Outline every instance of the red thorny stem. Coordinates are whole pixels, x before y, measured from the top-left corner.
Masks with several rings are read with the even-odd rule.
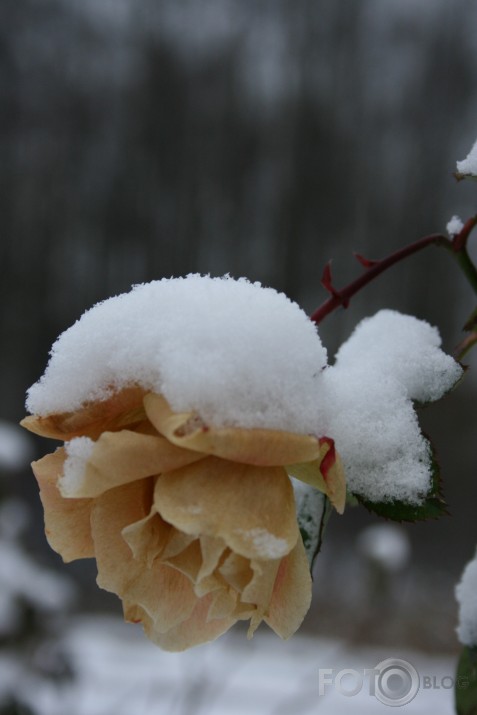
[[[341,290],[337,290],[333,285],[331,273],[330,262],[325,266],[321,282],[331,297],[312,313],[310,319],[318,325],[326,316],[340,306],[346,308],[351,298],[365,286],[393,265],[431,245],[444,247],[454,255],[476,293],[477,293],[477,269],[468,255],[466,246],[468,238],[472,230],[477,224],[477,215],[470,218],[464,225],[460,232],[450,239],[442,234],[432,234],[408,245],[383,259],[377,260],[370,260],[358,254],[354,255],[365,269],[364,273]],[[465,324],[468,330],[473,323],[474,313]]]

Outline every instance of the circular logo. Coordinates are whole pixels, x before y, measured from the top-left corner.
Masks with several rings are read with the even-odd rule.
[[[375,668],[375,697],[382,703],[389,706],[402,706],[408,704],[418,693],[420,684],[418,672],[409,662],[400,659],[388,658],[377,664]]]

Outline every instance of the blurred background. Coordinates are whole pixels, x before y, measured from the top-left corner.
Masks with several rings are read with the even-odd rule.
[[[443,231],[454,213],[465,219],[475,212],[477,187],[471,182],[456,183],[452,176],[456,160],[465,158],[477,135],[477,4],[471,0],[165,0],[4,0],[0,4],[0,215],[1,227],[0,402],[0,641],[10,662],[20,646],[29,657],[59,625],[58,613],[119,612],[119,602],[94,587],[95,566],[86,562],[65,567],[46,545],[36,487],[27,463],[51,448],[14,428],[24,413],[24,392],[43,373],[52,341],[95,302],[129,289],[132,284],[192,272],[245,276],[284,291],[310,313],[327,297],[319,282],[325,263],[331,259],[338,287],[360,274],[352,250],[376,259],[424,235]],[[422,414],[423,428],[432,435],[439,451],[451,516],[435,523],[408,526],[393,534],[366,531],[378,521],[359,508],[331,521],[315,577],[316,598],[303,632],[351,641],[446,652],[456,651],[454,584],[476,545],[477,460],[475,450],[476,359],[470,356],[465,386]],[[348,310],[331,314],[319,329],[331,356],[361,318],[387,306],[439,325],[447,352],[462,339],[461,328],[476,301],[447,252],[432,248],[392,269],[356,297]],[[39,658],[51,677],[69,677],[66,660]],[[372,539],[405,556],[392,560],[373,553]],[[477,260],[476,238],[469,247]]]

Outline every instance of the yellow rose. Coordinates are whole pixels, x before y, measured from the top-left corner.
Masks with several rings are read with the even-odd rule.
[[[345,488],[341,464],[330,439],[275,430],[209,426],[195,413],[174,413],[163,396],[131,386],[103,401],[90,403],[75,412],[27,418],[21,424],[37,434],[65,441],[65,447],[32,464],[45,512],[45,530],[50,545],[67,561],[91,556],[97,560],[99,586],[121,597],[126,621],[141,622],[149,638],[166,650],[178,651],[216,638],[239,620],[250,620],[249,637],[263,620],[283,639],[295,633],[311,604],[311,581],[308,563],[297,523],[293,490],[286,468],[293,464],[292,474],[324,491],[340,512],[344,508]]]

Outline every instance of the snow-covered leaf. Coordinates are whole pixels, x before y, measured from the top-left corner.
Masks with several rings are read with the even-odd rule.
[[[442,495],[441,486],[441,478],[440,471],[435,452],[431,447],[432,453],[431,462],[432,484],[430,491],[422,503],[416,504],[398,500],[394,500],[378,502],[366,499],[357,494],[355,496],[360,504],[364,506],[370,511],[380,516],[394,521],[403,522],[413,522],[439,518],[444,515],[448,514],[447,505]]]

